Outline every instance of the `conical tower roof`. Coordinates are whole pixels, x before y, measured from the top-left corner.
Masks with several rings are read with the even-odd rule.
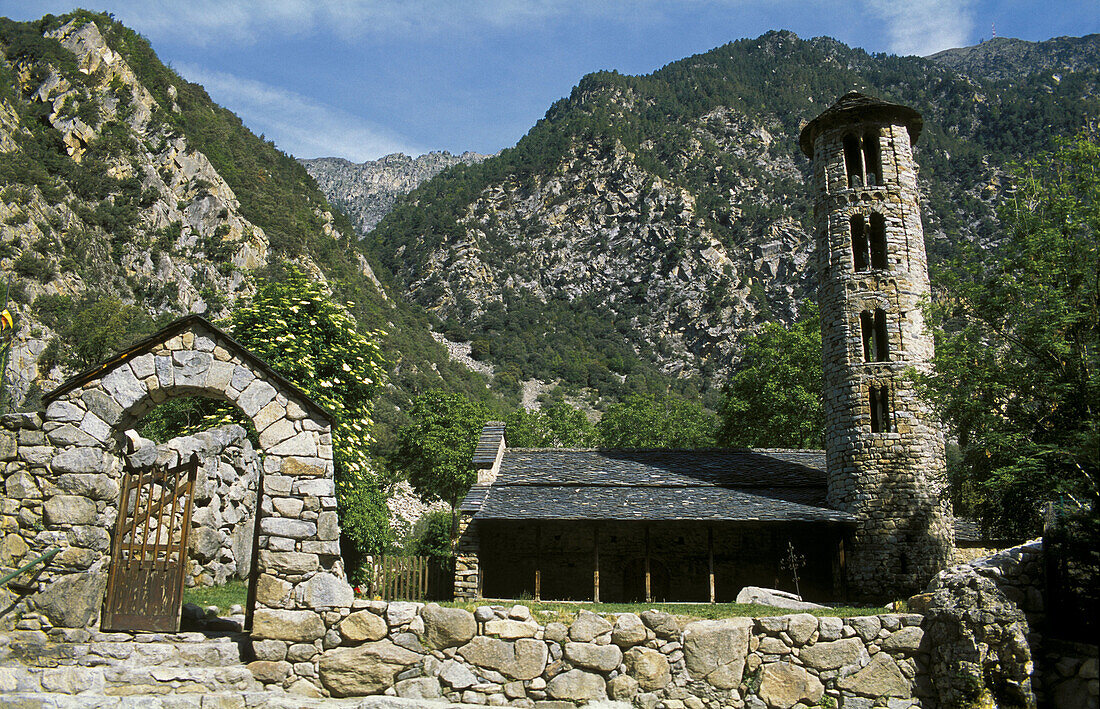
[[[833,105],[807,124],[800,134],[800,147],[805,154],[812,159],[814,141],[820,133],[835,126],[869,120],[876,121],[888,121],[905,125],[909,129],[911,143],[916,143],[922,128],[923,122],[920,114],[914,108],[892,103],[851,90]]]

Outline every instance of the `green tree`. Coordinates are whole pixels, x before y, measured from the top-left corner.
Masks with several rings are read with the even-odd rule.
[[[718,413],[721,423],[718,441],[727,446],[794,448],[821,448],[824,442],[824,417],[822,403],[822,356],[819,314],[813,308],[789,328],[777,323],[767,323],[760,332],[748,338],[737,366],[725,389],[726,398]]]
[[[588,447],[594,445],[596,438],[595,428],[589,421],[585,413],[563,402],[554,402],[536,411],[516,410],[505,419],[507,444],[511,447],[529,447],[534,448],[557,447]]]
[[[361,332],[346,308],[332,301],[322,286],[291,266],[280,277],[260,281],[255,297],[231,313],[228,325],[233,337],[333,414],[333,452],[338,502],[342,532],[356,555],[382,552],[392,541],[378,475],[368,461],[373,402],[385,381],[387,364],[378,345],[382,332]]]
[[[1095,133],[1064,143],[1058,150],[1017,167],[1015,195],[999,210],[1005,238],[990,255],[974,252],[954,262],[938,279],[947,296],[930,309],[936,337],[935,373],[924,382],[960,447],[950,470],[957,512],[977,514],[984,528],[1022,539],[1040,531],[1042,503],[1065,496],[1096,508],[1100,449],[1097,410],[1100,395],[1097,374],[1100,369],[1100,256],[1100,143]]]
[[[596,427],[601,446],[611,448],[694,448],[714,446],[716,422],[714,415],[705,411],[699,403],[670,396],[662,396],[634,394],[619,403],[610,405]]]
[[[421,498],[428,502],[442,500],[450,506],[452,523],[451,528],[452,541],[457,532],[457,507],[476,479],[472,458],[480,432],[488,417],[488,410],[479,402],[472,402],[463,395],[434,390],[419,394],[413,399],[409,413],[410,423],[399,430],[397,449],[392,462],[397,469],[407,475],[409,482]]]

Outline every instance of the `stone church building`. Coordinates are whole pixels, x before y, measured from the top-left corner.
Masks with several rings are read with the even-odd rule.
[[[949,560],[954,544],[953,519],[947,495],[943,435],[930,406],[919,397],[911,376],[930,369],[934,347],[920,308],[930,291],[913,149],[923,124],[916,110],[851,92],[804,127],[799,147],[811,159],[824,368],[825,451],[625,451],[508,449],[503,425],[491,424],[484,429],[474,460],[480,477],[463,502],[455,598],[532,596],[550,599],[730,601],[745,584],[793,588],[792,560],[801,577],[800,590],[810,599],[905,597],[923,588]]]

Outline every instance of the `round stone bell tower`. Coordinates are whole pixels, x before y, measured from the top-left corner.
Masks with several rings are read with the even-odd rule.
[[[919,591],[946,565],[954,542],[952,517],[947,491],[942,431],[929,405],[919,397],[910,374],[929,370],[933,354],[932,334],[926,330],[920,305],[930,291],[912,145],[921,133],[922,119],[914,109],[851,92],[808,124],[801,133],[800,147],[813,162],[813,187],[823,351],[828,495],[830,506],[852,513],[858,519],[846,552],[847,581],[852,595],[900,598]]]

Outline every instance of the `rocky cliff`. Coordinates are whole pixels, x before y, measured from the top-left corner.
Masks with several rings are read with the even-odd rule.
[[[318,184],[332,203],[344,211],[352,220],[360,234],[366,234],[389,212],[398,197],[409,192],[420,184],[455,164],[472,164],[482,161],[488,156],[467,151],[459,155],[443,152],[432,152],[415,157],[397,153],[361,163],[354,163],[339,157],[301,159],[301,163]]]
[[[797,148],[799,128],[851,88],[911,105],[923,113],[926,125],[917,149],[928,250],[934,263],[956,254],[961,243],[987,244],[998,238],[996,211],[1009,163],[1052,146],[1054,137],[1078,132],[1100,108],[1096,54],[1100,37],[1025,45],[1035,68],[997,82],[985,77],[986,62],[970,73],[949,54],[935,60],[867,54],[826,38],[803,40],[787,32],[774,32],[753,40],[742,40],[669,65],[646,77],[604,72],[584,77],[569,97],[554,104],[517,146],[478,164],[455,166],[404,196],[364,240],[369,250],[394,273],[403,295],[437,315],[450,335],[479,342],[475,349],[515,379],[558,380],[598,401],[638,390],[675,390],[691,396],[715,391],[735,363],[740,340],[768,320],[792,321],[812,301],[815,280],[810,267],[811,207],[805,185],[810,165]]]
[[[435,386],[485,392],[483,378],[449,362],[446,350],[430,337],[430,321],[389,290],[361,250],[352,225],[331,207],[303,166],[245,128],[233,113],[213,103],[201,87],[187,82],[163,65],[143,38],[105,15],[81,11],[22,24],[0,17],[0,261],[10,309],[18,321],[7,378],[16,406],[32,406],[37,395],[172,319],[192,311],[215,319],[252,292],[257,277],[276,276],[288,263],[305,270],[350,308],[363,329],[387,331],[385,346],[394,377],[377,411],[384,437],[413,387]]]

